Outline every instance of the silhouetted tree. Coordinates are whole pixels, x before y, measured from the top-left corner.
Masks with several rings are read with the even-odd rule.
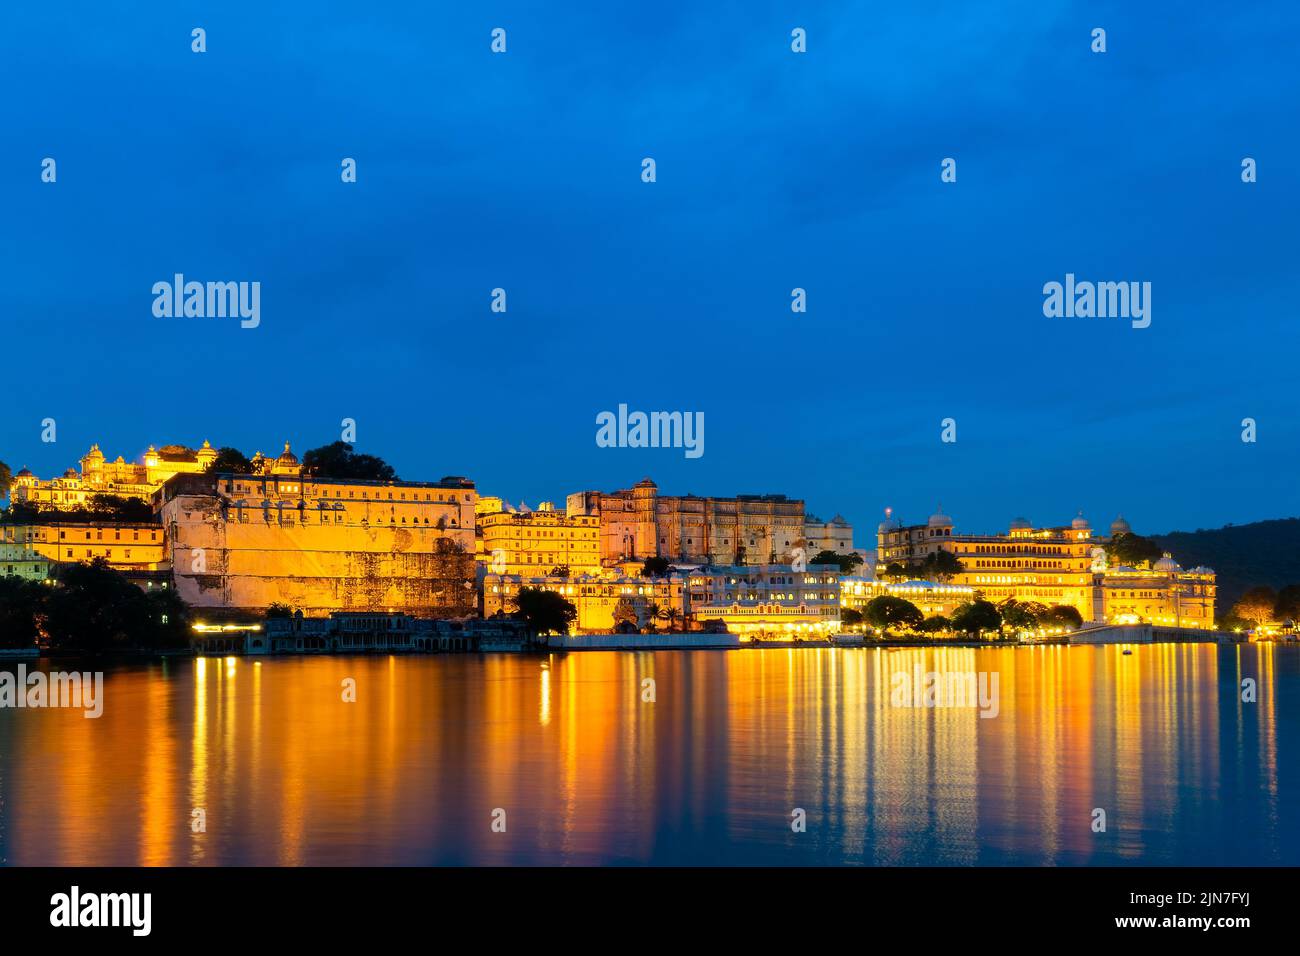
[[[641,573],[643,577],[654,578],[664,577],[668,572],[670,567],[670,563],[667,558],[661,557],[648,557],[644,560]]]
[[[951,552],[944,550],[940,550],[927,555],[918,566],[918,573],[922,578],[942,582],[948,581],[953,577],[962,573],[965,569],[961,561]]]
[[[552,633],[567,634],[570,627],[577,617],[577,611],[573,604],[557,593],[541,588],[523,587],[513,600],[517,611],[535,635],[542,635]]]
[[[970,634],[1000,629],[1002,620],[997,607],[988,601],[978,599],[960,605],[955,611],[951,620],[953,628]]]
[[[853,573],[856,566],[864,562],[862,556],[856,553],[840,554],[834,551],[825,549],[820,551],[809,560],[809,564],[826,565],[838,565],[841,575],[849,575]]]
[[[1271,587],[1261,586],[1249,589],[1236,603],[1231,610],[1233,614],[1256,625],[1263,624],[1271,621],[1278,601],[1278,595]]]
[[[376,456],[355,453],[351,444],[341,441],[307,451],[302,458],[302,466],[313,475],[339,479],[388,481],[397,480],[397,475],[391,466]]]
[[[232,447],[222,447],[217,450],[216,456],[208,465],[205,470],[208,473],[220,473],[249,474],[253,471],[251,462],[241,451]]]
[[[25,580],[12,575],[0,578],[0,648],[27,648],[34,647],[39,636],[40,622],[44,614],[44,601],[48,588],[39,582]]]
[[[1129,532],[1116,535],[1104,547],[1109,560],[1116,564],[1135,566],[1153,562],[1161,557],[1162,551],[1157,543],[1147,538]]]
[[[865,605],[862,613],[867,622],[874,627],[887,629],[901,626],[914,627],[920,624],[924,618],[922,612],[912,603],[904,599],[889,595],[881,595],[874,598]]]
[[[1083,622],[1082,615],[1075,606],[1058,604],[1052,606],[1043,614],[1039,616],[1039,625],[1043,627],[1059,627],[1069,629],[1075,629],[1081,626]]]

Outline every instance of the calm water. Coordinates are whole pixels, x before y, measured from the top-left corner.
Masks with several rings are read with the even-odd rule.
[[[1118,648],[842,649],[573,654],[553,657],[493,656],[187,660],[119,667],[106,675],[106,711],[97,721],[68,710],[0,710],[0,860],[7,864],[448,864],[557,863],[982,864],[1300,864],[1300,647],[1161,645],[1122,656]],[[926,670],[998,672],[1001,714],[982,720],[974,709],[905,709],[890,704],[891,675],[920,665]],[[1243,676],[1259,681],[1258,703],[1242,703],[1237,689]],[[1095,806],[1108,811],[1108,832],[1094,835],[1090,826]],[[657,702],[640,702],[643,677],[655,678]],[[807,832],[791,832],[791,810],[807,812]],[[195,807],[206,810],[207,833],[190,831]],[[490,830],[494,808],[506,810],[506,833]],[[356,680],[357,703],[342,702],[342,681]]]

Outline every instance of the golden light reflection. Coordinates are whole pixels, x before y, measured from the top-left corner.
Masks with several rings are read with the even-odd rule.
[[[1132,655],[1108,646],[842,648],[476,656],[266,659],[217,658],[120,668],[110,675],[102,719],[55,711],[0,712],[0,778],[8,786],[4,835],[10,861],[21,864],[344,864],[805,861],[880,864],[1149,862],[1152,851],[1200,853],[1223,804],[1232,803],[1241,819],[1260,819],[1258,840],[1283,831],[1278,683],[1297,677],[1296,649],[1269,644],[1219,646],[1135,644]],[[903,708],[890,701],[894,675],[919,671],[998,674],[999,714],[983,719],[976,708]],[[492,839],[487,816],[495,806],[508,809],[511,840]],[[1088,827],[1093,807],[1107,808],[1109,831],[1103,840]],[[810,828],[802,841],[788,827],[794,807],[806,809]],[[192,809],[207,811],[207,833],[191,832]],[[1241,681],[1258,683],[1258,703],[1241,702]],[[341,680],[356,679],[357,703],[341,700]],[[655,701],[641,697],[645,678],[655,680]]]

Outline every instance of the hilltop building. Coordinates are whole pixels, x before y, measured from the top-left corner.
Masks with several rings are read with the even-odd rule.
[[[127,462],[121,456],[109,463],[97,444],[92,445],[88,453],[80,459],[80,471],[69,469],[60,477],[47,480],[39,479],[25,466],[15,475],[11,496],[13,501],[46,509],[65,510],[88,505],[96,494],[105,494],[128,498],[133,496],[148,501],[166,480],[178,474],[202,473],[218,455],[206,439],[198,451],[158,451],[152,444],[144,454],[142,463]]]

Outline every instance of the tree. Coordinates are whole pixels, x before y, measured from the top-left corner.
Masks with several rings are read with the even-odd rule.
[[[1111,563],[1136,567],[1156,561],[1161,557],[1162,551],[1159,545],[1147,538],[1128,532],[1117,534],[1103,546]]]
[[[1274,619],[1278,621],[1300,621],[1300,584],[1291,584],[1283,587],[1279,590],[1274,610]]]
[[[668,558],[652,556],[645,559],[642,567],[641,576],[649,578],[658,578],[667,575],[670,565]]]
[[[639,631],[639,617],[633,604],[628,598],[623,597],[618,600],[612,613],[616,632],[622,633],[634,633]]]
[[[550,576],[568,579],[571,575],[570,567],[567,565],[560,565],[552,568],[548,576]]]
[[[950,630],[952,626],[951,622],[947,617],[940,615],[936,615],[926,619],[919,625],[917,629],[925,633],[935,633]]]
[[[355,453],[351,444],[340,440],[308,451],[302,457],[302,466],[312,475],[338,479],[387,481],[397,480],[397,475],[391,466],[376,456]]]
[[[676,626],[682,619],[682,612],[672,606],[660,609],[658,617],[666,622],[668,626],[667,629],[670,633],[677,629]]]
[[[274,602],[267,607],[265,614],[267,619],[288,619],[292,617],[293,612],[291,607],[287,604],[280,602]]]
[[[1074,606],[1057,604],[1047,609],[1045,613],[1039,616],[1039,626],[1053,628],[1063,628],[1069,630],[1078,629],[1083,623],[1081,614]]]
[[[1257,626],[1271,621],[1278,602],[1278,595],[1271,587],[1263,586],[1258,586],[1247,591],[1236,603],[1232,609],[1232,614],[1251,622]]]
[[[102,493],[95,493],[91,497],[88,517],[127,522],[147,523],[153,521],[153,509],[144,499],[135,496],[127,497]]]
[[[566,634],[577,617],[577,608],[561,595],[543,588],[523,587],[514,598],[514,604],[518,612],[534,635],[554,634]]]
[[[809,564],[816,565],[838,565],[842,575],[852,575],[856,566],[863,563],[863,557],[857,553],[839,554],[832,550],[821,550],[809,560]]]
[[[188,647],[191,639],[190,610],[173,588],[151,590],[145,594],[149,608],[151,626],[143,636],[142,645],[150,649],[178,649]]]
[[[841,608],[841,621],[842,625],[851,627],[859,625],[863,623],[864,619],[862,612],[853,608]]]
[[[926,579],[942,582],[946,582],[955,576],[964,572],[965,568],[961,561],[951,552],[944,550],[940,550],[926,555],[919,567],[921,575]]]
[[[881,576],[888,581],[899,582],[905,580],[909,577],[908,569],[902,564],[898,562],[890,562],[886,566]]]
[[[987,601],[979,599],[961,604],[955,611],[951,619],[953,628],[968,634],[976,634],[982,631],[999,630],[1003,621],[996,606]]]
[[[55,584],[45,599],[45,627],[52,649],[59,651],[99,651],[184,645],[189,640],[185,630],[187,615],[179,598],[172,594],[165,598],[152,598],[115,570],[100,556],[90,562],[65,565],[59,569]]]
[[[208,473],[219,473],[250,474],[252,470],[252,465],[249,459],[237,449],[232,447],[222,447],[217,450],[216,456],[207,466],[205,470]]]
[[[13,478],[12,473],[8,465],[0,460],[0,499],[6,497],[13,482]]]
[[[997,609],[1001,616],[1002,623],[1006,626],[1015,629],[1029,629],[1041,626],[1042,618],[1049,612],[1047,606],[1034,601],[1020,602],[1008,597],[997,605]]]
[[[868,623],[874,627],[888,629],[896,627],[915,627],[923,621],[924,617],[921,611],[912,603],[903,599],[888,595],[881,595],[874,598],[863,607],[863,615]]]
[[[42,509],[35,503],[11,500],[4,517],[9,521],[16,523],[22,523],[42,519]]]
[[[0,578],[0,648],[32,648],[36,645],[44,612],[45,592],[49,589],[40,583],[9,575]]]
[[[661,607],[655,601],[649,601],[644,608],[646,624],[649,633],[655,633],[655,626],[654,622],[662,615]]]
[[[746,549],[744,545],[738,542],[735,550],[733,563],[737,566],[741,566],[745,565],[746,557]]]
[[[165,459],[190,459],[195,458],[197,453],[195,449],[182,444],[166,444],[157,449],[159,456]]]

